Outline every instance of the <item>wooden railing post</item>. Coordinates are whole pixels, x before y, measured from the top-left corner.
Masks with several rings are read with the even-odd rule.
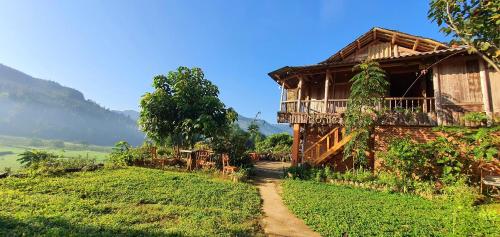
[[[301,105],[302,89],[303,81],[303,77],[301,76],[299,76],[299,82],[297,90],[298,90],[297,103],[297,112],[301,112],[300,109]]]
[[[327,113],[328,111],[328,102],[329,82],[331,78],[331,75],[329,71],[327,70],[325,78],[325,82],[324,97],[324,112]]]

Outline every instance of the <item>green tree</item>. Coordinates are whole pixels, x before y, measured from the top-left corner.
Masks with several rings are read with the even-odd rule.
[[[143,95],[140,102],[141,111],[139,121],[140,128],[145,132],[148,137],[157,143],[162,144],[170,140],[173,145],[192,148],[196,141],[213,137],[224,132],[231,122],[235,120],[236,116],[233,110],[225,107],[218,97],[219,91],[217,87],[211,82],[205,78],[203,71],[199,68],[195,68],[179,67],[176,71],[172,71],[165,75],[154,76],[153,83],[154,92]]]
[[[356,164],[360,166],[367,165],[367,151],[370,150],[370,140],[379,111],[375,108],[380,105],[382,98],[387,92],[389,84],[385,77],[385,71],[381,69],[378,63],[373,61],[366,61],[353,67],[353,71],[360,71],[349,81],[352,83],[350,96],[349,97],[347,110],[345,116],[345,125],[348,134],[353,132],[353,137],[346,145],[344,151],[344,159],[353,158]]]
[[[265,137],[260,131],[260,128],[258,124],[254,121],[251,122],[247,129],[247,130],[250,135],[250,143],[251,141],[250,147],[251,149],[255,148],[255,145]]]
[[[500,1],[496,0],[431,0],[428,16],[431,20],[436,22],[441,27],[441,31],[447,35],[452,35],[455,39],[469,47],[470,52],[477,53],[497,71],[500,71],[499,63],[500,49]]]

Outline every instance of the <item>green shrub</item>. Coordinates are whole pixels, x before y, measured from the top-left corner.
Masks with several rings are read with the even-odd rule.
[[[21,157],[17,159],[24,167],[29,167],[33,165],[35,165],[40,162],[47,162],[54,159],[58,157],[58,156],[52,153],[46,151],[38,150],[28,150],[18,155]]]
[[[464,120],[470,122],[477,123],[481,123],[486,122],[488,118],[486,114],[482,112],[467,112],[463,117]]]

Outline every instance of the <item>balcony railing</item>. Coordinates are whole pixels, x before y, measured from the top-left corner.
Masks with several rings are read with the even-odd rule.
[[[300,100],[300,103],[296,100],[283,101],[281,105],[281,113],[288,113],[343,113],[347,110],[348,103],[348,99],[328,99],[325,107],[325,100]],[[426,113],[430,113],[435,112],[435,97],[387,97],[382,99],[382,103],[377,108],[384,111],[400,112],[404,111]]]

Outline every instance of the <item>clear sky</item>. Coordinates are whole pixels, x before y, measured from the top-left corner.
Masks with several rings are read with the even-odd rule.
[[[121,110],[128,109],[137,109],[140,96],[151,89],[152,76],[173,70],[180,65],[201,67],[205,71],[206,77],[219,86],[224,104],[235,108],[242,115],[252,117],[260,110],[262,118],[275,124],[280,91],[277,85],[267,76],[268,72],[286,65],[301,65],[318,63],[373,27],[378,26],[445,41],[436,24],[427,20],[428,0],[209,0],[180,0],[176,1],[130,0],[77,0],[67,1],[31,0],[0,0],[0,63],[13,67],[35,77],[52,80],[81,91],[89,98],[108,108]]]

